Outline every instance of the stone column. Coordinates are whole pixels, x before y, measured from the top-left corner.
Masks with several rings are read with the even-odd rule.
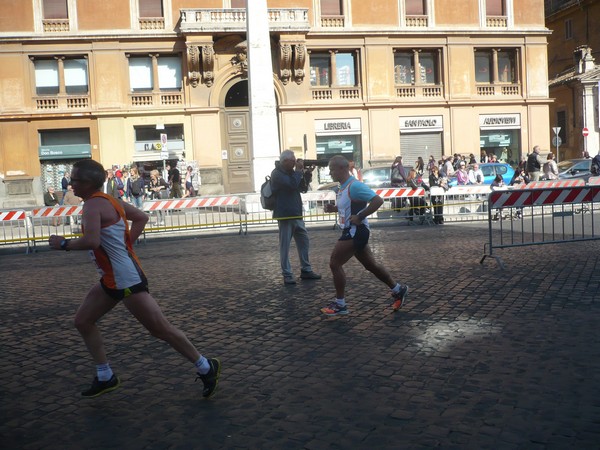
[[[278,159],[280,153],[279,142],[279,134],[274,89],[274,80],[272,66],[269,27],[266,0],[253,0],[247,2],[246,10],[248,54],[249,100],[250,108],[250,141],[253,157],[253,171],[255,192],[259,192],[266,175],[270,174],[274,167],[274,161]]]

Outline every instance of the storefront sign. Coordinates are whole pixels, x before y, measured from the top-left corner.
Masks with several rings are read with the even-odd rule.
[[[361,122],[360,118],[353,118],[351,119],[344,119],[322,120],[315,120],[315,132],[317,136],[330,135],[348,135],[361,134]]]
[[[520,120],[520,114],[504,114],[500,115],[479,115],[479,121],[480,129],[486,130],[487,129],[520,129],[521,125]]]
[[[41,146],[39,148],[39,156],[40,160],[63,159],[74,159],[91,158],[91,145],[87,144],[82,144],[80,145],[63,145]]]
[[[408,133],[436,131],[443,131],[443,116],[416,116],[400,117],[400,133]]]

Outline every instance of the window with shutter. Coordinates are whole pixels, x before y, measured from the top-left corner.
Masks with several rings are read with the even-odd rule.
[[[406,15],[427,15],[426,11],[425,2],[427,0],[405,0]]]
[[[152,18],[163,17],[163,9],[162,0],[139,0],[139,18]]]
[[[506,16],[504,5],[504,0],[486,0],[486,16]]]
[[[246,8],[246,0],[231,0],[231,8]]]
[[[48,20],[51,19],[68,19],[68,15],[67,0],[43,0],[43,9],[44,19]]]
[[[321,16],[339,16],[343,15],[342,0],[321,0]]]

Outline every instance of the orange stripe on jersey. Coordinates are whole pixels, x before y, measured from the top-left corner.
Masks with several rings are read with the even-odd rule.
[[[141,279],[145,278],[140,262],[133,249],[129,231],[129,227],[124,209],[120,203],[113,197],[98,191],[91,195],[90,198],[103,198],[109,201],[119,215],[121,220],[107,226],[101,227],[107,231],[102,231],[101,240],[101,245],[92,251],[95,262],[102,277],[103,282],[109,289],[124,289],[138,283]],[[119,247],[118,241],[125,244],[125,249]],[[120,233],[119,228],[123,229],[123,236],[119,236]],[[102,244],[102,242],[109,246],[105,248]],[[127,257],[123,254],[126,249]],[[113,258],[109,255],[110,251]],[[140,280],[136,280],[139,276]]]

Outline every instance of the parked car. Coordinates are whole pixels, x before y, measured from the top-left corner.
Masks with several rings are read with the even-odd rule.
[[[515,172],[513,168],[509,164],[505,163],[482,163],[478,165],[484,176],[483,185],[491,185],[497,174],[501,175],[504,181],[507,186],[511,181]],[[452,187],[457,185],[457,180],[456,176],[450,176],[448,184],[451,188]],[[467,166],[467,171],[471,170],[471,166]]]
[[[388,188],[391,187],[391,163],[388,165],[377,165],[367,168],[361,169],[362,179],[363,183],[372,189]],[[338,183],[328,183],[320,186],[317,190],[328,190],[330,189],[337,190]],[[412,166],[405,166],[405,168],[407,175],[409,170],[413,168]]]
[[[592,176],[591,171],[591,165],[592,159],[573,159],[569,160],[565,160],[558,163],[559,179],[565,179],[569,180],[574,179],[582,179],[587,183],[588,179]]]
[[[391,187],[391,164],[386,165],[378,165],[362,169],[363,183],[372,189],[387,188]],[[411,166],[404,166],[406,174],[414,167]]]

